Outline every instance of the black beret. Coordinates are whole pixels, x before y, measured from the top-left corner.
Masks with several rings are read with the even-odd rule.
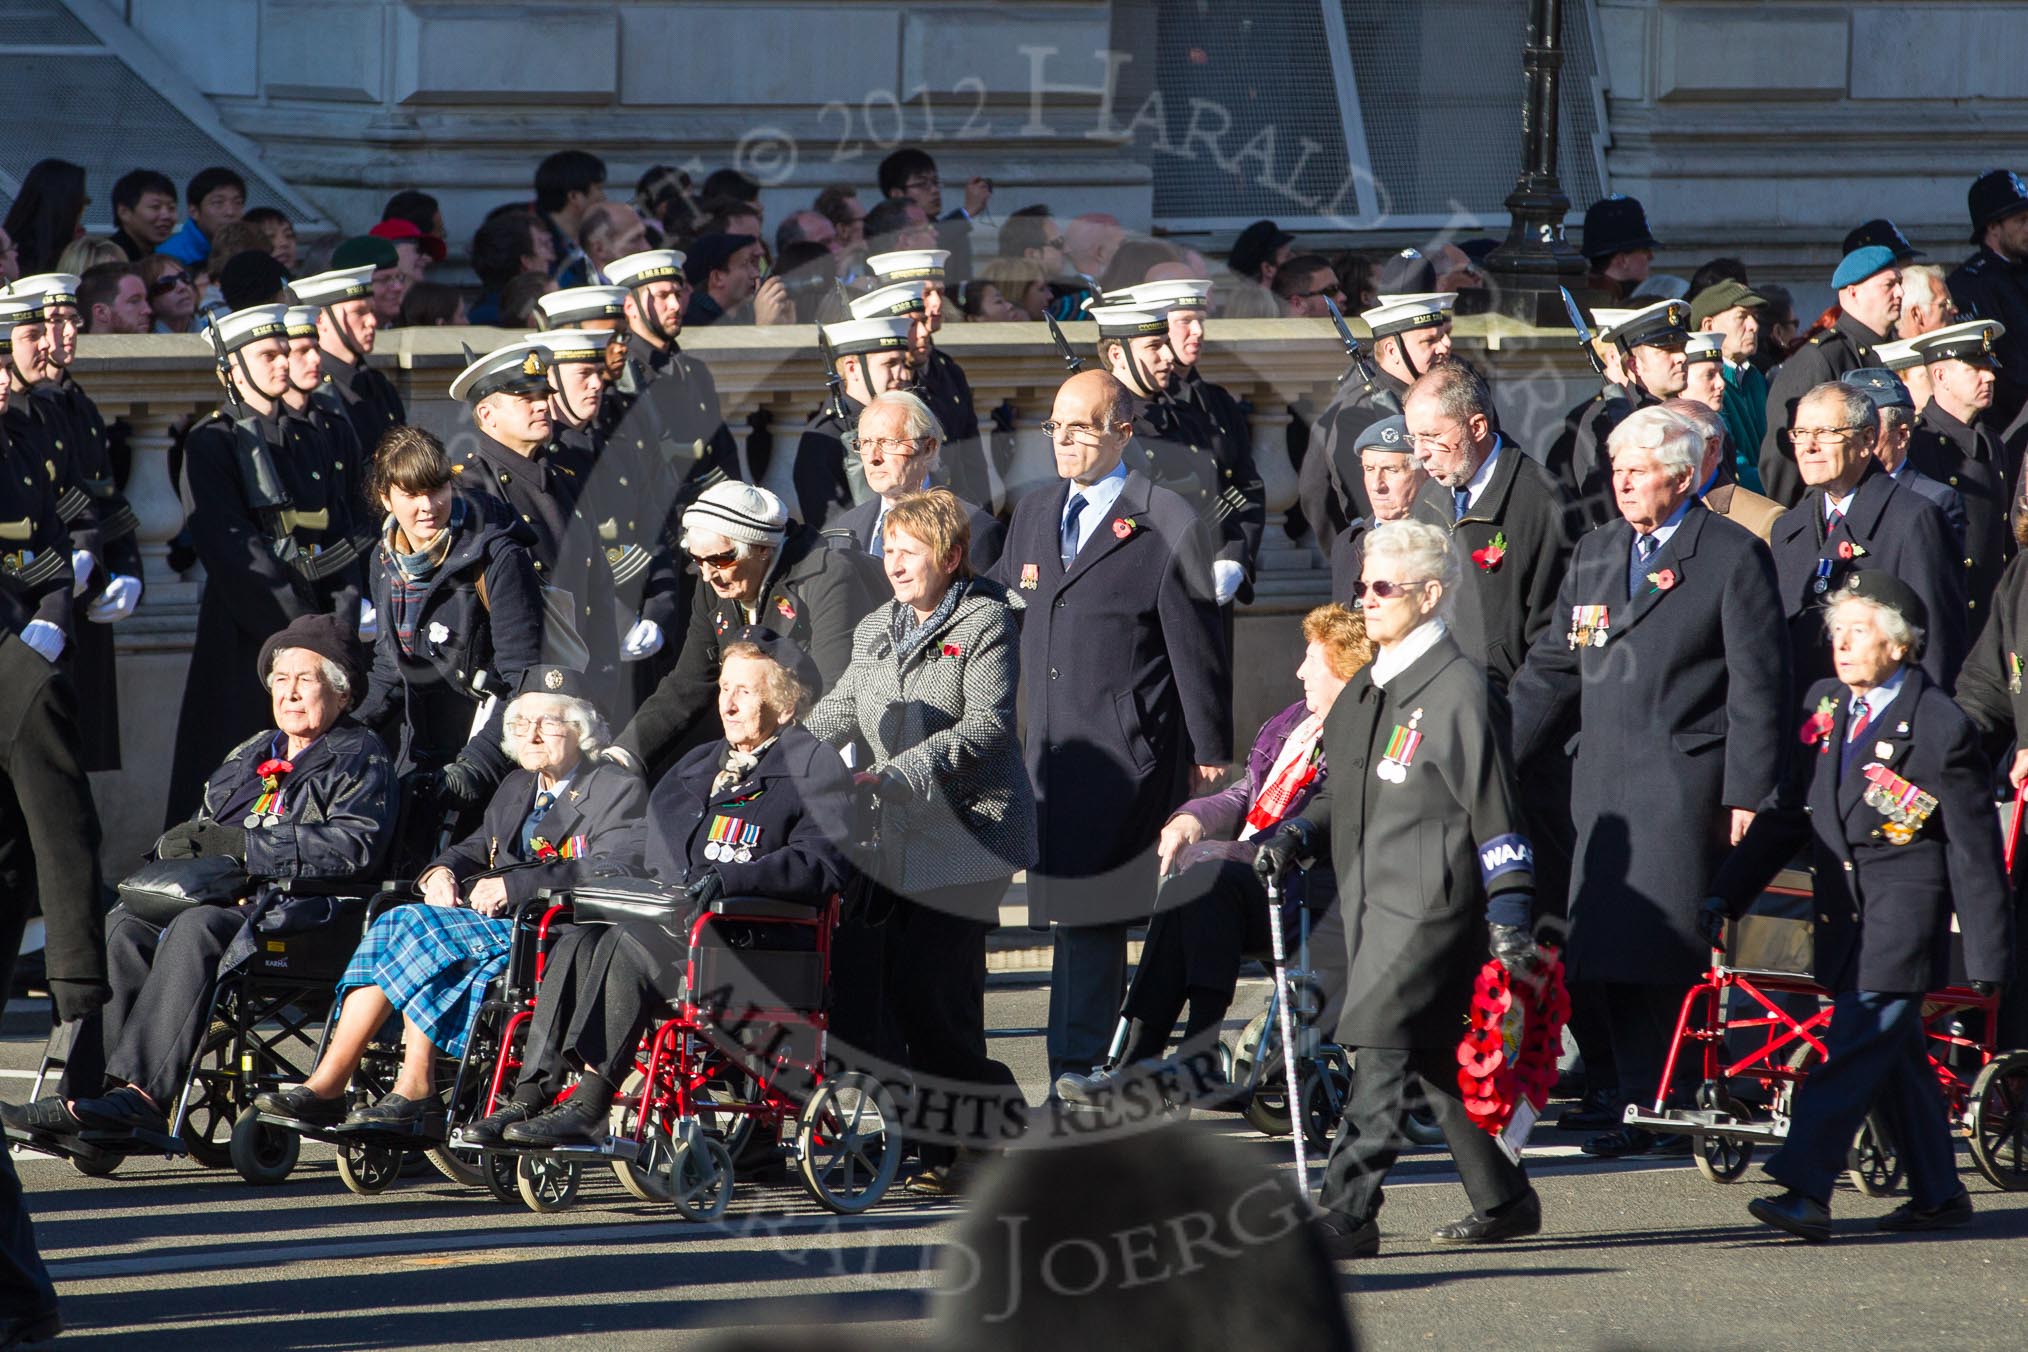
[[[793,675],[809,697],[814,698],[822,689],[822,677],[813,659],[799,645],[764,626],[748,625],[735,632],[730,641],[752,644]]]
[[[225,265],[218,278],[221,295],[230,309],[237,310],[278,301],[289,278],[284,266],[269,253],[256,249],[235,254]]]
[[[1912,628],[1926,631],[1928,623],[1926,606],[1916,592],[1894,574],[1879,569],[1868,569],[1850,573],[1842,590],[1834,594],[1834,601],[1856,597],[1873,602],[1895,612]]]
[[[515,694],[549,694],[590,701],[592,696],[583,673],[575,668],[551,665],[536,665],[525,669]]]
[[[1295,236],[1283,230],[1272,220],[1263,219],[1250,224],[1235,239],[1228,257],[1229,267],[1236,273],[1250,277],[1257,276],[1263,264],[1272,261],[1274,255],[1282,246],[1294,242]]]
[[[257,661],[257,675],[264,688],[268,684],[276,654],[282,650],[294,648],[306,649],[334,663],[345,676],[349,690],[348,707],[355,707],[364,694],[364,661],[354,630],[329,612],[300,617],[270,636],[260,648]]]

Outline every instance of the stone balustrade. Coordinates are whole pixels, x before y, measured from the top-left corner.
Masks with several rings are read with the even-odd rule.
[[[170,450],[178,424],[217,405],[219,394],[210,349],[196,336],[84,336],[74,372],[110,421],[123,418],[132,429],[128,494],[138,514],[148,590],[138,611],[118,626],[124,769],[94,777],[106,831],[105,864],[114,877],[132,866],[159,830],[177,717],[202,581],[170,571],[167,543],[180,527],[184,510],[170,479]],[[1293,409],[1315,409],[1328,399],[1347,362],[1336,332],[1323,320],[1217,320],[1209,324],[1201,369],[1252,407],[1256,457],[1268,492],[1271,520],[1254,601],[1237,614],[1234,716],[1240,742],[1298,692],[1292,676],[1302,648],[1294,617],[1325,598],[1327,578],[1310,543],[1289,540],[1281,519],[1296,497],[1296,472],[1286,447]],[[744,446],[758,425],[774,446],[762,481],[784,491],[800,431],[825,397],[824,373],[810,326],[725,328],[685,336],[684,349],[706,361],[716,377],[726,418]],[[1458,320],[1456,347],[1487,370],[1497,386],[1506,435],[1523,446],[1540,447],[1555,439],[1565,412],[1597,387],[1569,332],[1531,329],[1494,315]],[[968,373],[982,423],[1004,402],[1013,405],[1017,425],[1016,486],[1050,477],[1048,446],[1038,428],[1064,375],[1063,361],[1038,324],[955,324],[945,327],[938,342]],[[470,427],[468,414],[445,393],[470,347],[482,351],[504,340],[499,329],[394,330],[383,335],[376,358],[398,384],[414,422],[452,440]],[[1069,339],[1089,361],[1095,325],[1065,325]]]

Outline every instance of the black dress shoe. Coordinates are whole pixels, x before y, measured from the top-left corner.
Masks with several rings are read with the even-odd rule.
[[[1826,1243],[1830,1237],[1830,1212],[1826,1204],[1792,1190],[1774,1198],[1756,1198],[1748,1204],[1749,1213],[1763,1223],[1791,1234],[1811,1243]]]
[[[1597,1132],[1609,1132],[1621,1123],[1624,1106],[1616,1091],[1595,1090],[1587,1093],[1578,1103],[1564,1110],[1555,1123],[1558,1129]]]
[[[308,1125],[323,1127],[333,1126],[346,1119],[346,1100],[341,1096],[328,1099],[319,1097],[304,1084],[285,1089],[261,1092],[255,1096],[254,1105],[261,1113],[302,1122]]]
[[[1693,1155],[1696,1143],[1692,1136],[1682,1133],[1652,1134],[1650,1147],[1646,1153],[1650,1158],[1689,1158]]]
[[[1539,1196],[1531,1189],[1526,1195],[1501,1208],[1497,1214],[1473,1213],[1458,1221],[1439,1227],[1431,1233],[1432,1242],[1443,1244],[1469,1244],[1488,1243],[1534,1235],[1542,1228]]]
[[[50,1095],[25,1104],[19,1105],[0,1103],[0,1121],[16,1130],[51,1135],[70,1135],[81,1131],[84,1125],[65,1103],[60,1095]]]
[[[1355,1224],[1350,1218],[1338,1213],[1326,1213],[1317,1219],[1316,1224],[1324,1243],[1327,1253],[1334,1262],[1340,1262],[1375,1257],[1379,1254],[1380,1238],[1376,1217]]]
[[[1961,1227],[1970,1223],[1976,1215],[1968,1193],[1961,1189],[1956,1196],[1935,1207],[1926,1209],[1918,1208],[1912,1200],[1875,1221],[1875,1229],[1890,1232],[1913,1232]]]
[[[561,1104],[520,1122],[509,1125],[502,1132],[503,1141],[510,1145],[548,1146],[597,1144],[607,1133],[611,1105],[597,1105],[579,1093]]]
[[[1613,1130],[1587,1140],[1580,1146],[1584,1154],[1598,1158],[1614,1159],[1646,1154],[1654,1145],[1657,1137],[1642,1128],[1624,1125]]]
[[[52,1345],[53,1341],[62,1331],[63,1327],[58,1310],[50,1310],[0,1318],[0,1352],[23,1352]]]
[[[429,1100],[413,1100],[396,1093],[389,1093],[374,1104],[352,1111],[345,1119],[347,1125],[387,1128],[408,1128],[418,1124],[429,1105]]]
[[[113,1131],[149,1131],[159,1134],[167,1134],[169,1124],[162,1111],[133,1086],[122,1086],[99,1098],[79,1100],[75,1108],[77,1115],[87,1127]]]
[[[460,1134],[464,1144],[481,1147],[497,1145],[502,1142],[504,1129],[508,1126],[525,1122],[539,1111],[535,1106],[510,1100],[500,1105],[492,1114],[464,1126]]]

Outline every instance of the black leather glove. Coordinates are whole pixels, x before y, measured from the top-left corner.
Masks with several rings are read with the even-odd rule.
[[[159,839],[156,846],[156,857],[166,860],[185,860],[198,857],[199,852],[196,839],[199,822],[185,821],[169,828]]]
[[[490,789],[486,776],[479,768],[460,758],[445,765],[439,773],[440,793],[445,800],[461,806],[472,806],[480,803],[488,797]]]
[[[1525,927],[1489,923],[1489,947],[1492,955],[1509,973],[1521,973],[1531,969],[1536,965],[1538,954],[1531,932]]]
[[[1698,934],[1714,949],[1722,949],[1724,945],[1724,929],[1730,914],[1725,899],[1713,896],[1705,899],[1697,916],[1696,923]]]
[[[194,836],[198,854],[203,857],[227,856],[244,861],[247,854],[247,829],[216,822],[199,823]]]
[[[878,778],[877,793],[884,804],[897,807],[912,801],[915,793],[906,778],[889,770],[881,772]]]
[[[1971,990],[1977,995],[1983,998],[1999,995],[2004,987],[2002,982],[1974,980],[1968,983]]]
[[[400,777],[400,788],[403,801],[424,809],[433,803],[442,790],[441,772],[433,769],[414,769]]]
[[[1303,857],[1309,853],[1309,832],[1305,824],[1299,821],[1290,821],[1281,825],[1262,842],[1254,860],[1254,870],[1264,881],[1281,878]]]
[[[715,869],[708,869],[687,886],[686,892],[692,904],[700,911],[707,909],[712,903],[726,895],[725,881]]]

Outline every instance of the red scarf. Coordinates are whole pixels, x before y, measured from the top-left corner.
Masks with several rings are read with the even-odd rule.
[[[1313,782],[1322,766],[1321,745],[1322,716],[1310,713],[1292,730],[1271,767],[1267,782],[1248,811],[1242,840],[1259,835],[1278,825],[1298,796]]]

